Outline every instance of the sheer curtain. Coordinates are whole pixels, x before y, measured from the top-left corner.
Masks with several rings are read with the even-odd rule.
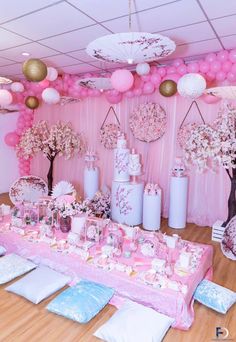
[[[142,179],[145,181],[158,182],[163,191],[162,213],[164,217],[168,217],[170,173],[174,163],[175,156],[180,156],[182,152],[177,141],[178,129],[192,101],[177,96],[165,98],[155,92],[153,95],[138,97],[130,99],[125,99],[119,104],[113,106],[120,120],[122,128],[126,134],[129,148],[134,147],[141,155],[143,167]],[[71,122],[76,131],[84,133],[89,147],[95,149],[99,156],[98,165],[101,173],[100,186],[107,184],[110,188],[113,175],[113,153],[102,146],[99,140],[99,130],[110,105],[104,98],[99,98],[89,98],[78,103],[61,106],[57,105],[51,106],[44,104],[35,112],[35,121],[46,120],[51,124],[60,121]],[[210,171],[200,174],[192,167],[189,172],[188,222],[193,222],[199,225],[211,225],[218,219],[225,219],[227,214],[227,199],[230,185],[225,171],[221,166],[216,174]],[[129,129],[129,117],[134,107],[140,103],[144,103],[151,101],[159,103],[166,110],[168,123],[165,135],[160,139],[154,142],[146,143],[136,140]],[[54,177],[54,184],[60,180],[67,180],[73,183],[82,196],[83,190],[83,179],[84,159],[77,156],[66,162],[61,156],[55,160]],[[49,168],[48,161],[40,153],[32,160],[32,173],[45,179]],[[216,118],[220,104],[207,105],[199,99],[198,103],[206,123],[210,123]],[[200,122],[200,118],[194,106],[185,122]],[[111,115],[110,122],[115,122]]]

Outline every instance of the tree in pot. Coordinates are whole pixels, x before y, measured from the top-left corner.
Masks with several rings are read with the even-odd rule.
[[[81,135],[75,132],[72,128],[70,123],[66,123],[58,122],[50,127],[48,127],[48,123],[45,121],[40,121],[27,130],[23,133],[17,146],[17,155],[26,159],[34,156],[37,152],[42,152],[45,157],[49,160],[50,164],[49,170],[47,175],[49,195],[51,195],[53,182],[53,169],[54,161],[57,156],[63,156],[66,160],[70,159],[77,151],[80,154],[84,153],[86,148],[85,143]]]
[[[181,141],[181,146],[184,152],[184,161],[188,164],[193,164],[201,171],[211,168],[214,168],[219,165],[224,167],[231,183],[231,188],[228,200],[228,215],[226,220],[223,224],[225,227],[231,219],[236,215],[236,108],[225,102],[221,108],[217,117],[212,126],[206,124],[196,125],[189,124],[179,132],[179,141]],[[184,132],[187,133],[184,137]]]

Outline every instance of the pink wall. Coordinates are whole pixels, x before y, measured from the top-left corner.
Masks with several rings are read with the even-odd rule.
[[[163,216],[168,217],[169,190],[170,172],[176,155],[181,155],[181,150],[176,140],[176,135],[180,124],[191,102],[179,96],[175,96],[170,98],[164,98],[160,94],[156,93],[152,95],[129,99],[125,99],[119,104],[114,106],[120,120],[123,129],[127,136],[129,148],[135,147],[142,157],[143,168],[144,174],[142,178],[146,181],[158,182],[163,190]],[[99,143],[99,130],[110,104],[103,98],[89,98],[78,103],[64,106],[55,105],[57,106],[42,105],[35,113],[35,122],[44,119],[52,123],[59,120],[67,122],[71,121],[75,130],[84,133],[90,147],[95,148],[99,155],[99,165],[101,172],[101,184],[111,185],[113,169],[112,155],[112,151],[107,150]],[[188,221],[203,225],[211,225],[217,219],[225,219],[227,210],[226,208],[229,185],[225,170],[221,167],[216,174],[211,171],[200,174],[191,169],[190,174],[189,202],[188,207]],[[148,101],[154,101],[158,103],[166,110],[168,121],[167,130],[164,136],[160,140],[148,144],[135,139],[129,129],[129,116],[135,106],[140,103],[150,102]],[[83,175],[84,160],[76,156],[72,160],[66,161],[62,158],[58,158],[55,162],[54,183],[60,180],[65,179],[71,181],[82,195]],[[40,154],[32,161],[32,173],[40,176],[46,178],[48,167],[48,161]],[[220,104],[208,105],[199,99],[199,105],[206,122],[211,123],[217,115],[218,109]],[[191,113],[187,122],[199,121],[199,117],[195,115],[196,110],[192,109]]]
[[[0,115],[0,193],[8,192],[11,184],[19,177],[18,164],[18,160],[15,153],[14,149],[6,145],[4,141],[4,138],[7,132],[14,131],[16,126],[16,122],[19,115],[19,113],[12,113],[10,114]]]

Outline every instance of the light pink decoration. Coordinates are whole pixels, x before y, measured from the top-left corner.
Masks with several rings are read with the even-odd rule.
[[[149,94],[153,93],[155,89],[154,86],[151,82],[148,82],[144,84],[143,91],[144,94]]]
[[[220,62],[224,62],[228,60],[229,54],[230,53],[226,50],[223,50],[218,53],[217,54],[217,58]]]
[[[11,133],[6,134],[5,138],[4,138],[6,145],[11,146],[9,147],[14,147],[18,144],[19,140],[19,136],[18,134],[14,132],[9,132]]]
[[[58,73],[56,69],[52,67],[47,67],[47,74],[46,79],[50,81],[55,81],[57,79],[58,75]]]
[[[12,95],[8,90],[4,89],[0,89],[0,106],[6,106],[11,104],[13,99]]]
[[[114,88],[115,89],[121,92],[124,92],[128,90],[132,87],[134,80],[134,78],[131,72],[125,69],[118,69],[112,73],[111,80],[112,85]]]

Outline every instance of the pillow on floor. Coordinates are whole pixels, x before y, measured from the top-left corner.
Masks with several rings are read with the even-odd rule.
[[[2,246],[0,246],[0,256],[1,256],[5,255],[6,251],[6,249]]]
[[[221,313],[225,314],[229,309],[236,301],[236,292],[234,292],[226,288],[212,282],[208,280],[203,280],[198,286],[194,294],[194,299],[206,306],[220,313]]]
[[[37,265],[36,265],[30,261],[19,256],[13,253],[14,254],[9,254],[0,258],[0,284],[3,284],[10,281],[15,278],[28,272],[37,267]]]
[[[94,336],[103,340],[107,342],[161,342],[171,325],[174,321],[174,319],[159,313],[150,308],[144,306],[135,302],[127,301],[111,318],[94,333]]]
[[[85,280],[81,280],[78,284],[64,291],[48,304],[47,309],[52,312],[65,317],[71,319],[80,323],[86,323],[91,320],[94,316],[98,314],[102,309],[110,300],[114,293],[113,289],[103,285]]]
[[[12,284],[6,288],[7,291],[12,292],[26,298],[27,299],[35,304],[37,304],[52,294],[66,285],[71,280],[70,277],[64,275],[44,266],[40,266],[35,270],[21,279]]]

